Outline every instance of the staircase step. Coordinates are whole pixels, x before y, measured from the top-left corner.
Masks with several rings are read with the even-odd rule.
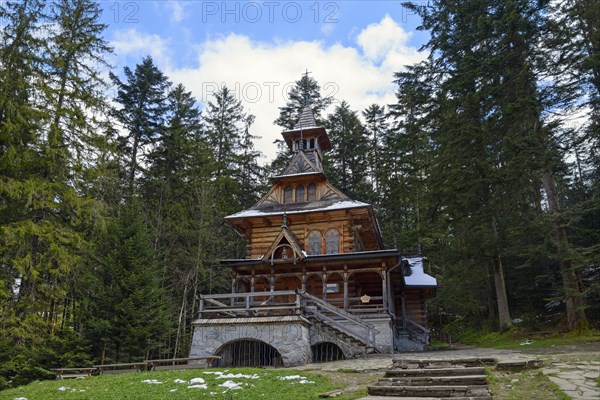
[[[456,385],[466,386],[479,385],[487,385],[486,375],[470,375],[462,376],[458,376],[429,376],[390,378],[382,378],[378,380],[378,384],[382,386],[408,386],[412,385],[419,386],[433,386]]]
[[[431,359],[393,359],[393,366],[397,368],[411,369],[422,368],[437,368],[460,367],[474,367],[488,365],[496,365],[497,361],[495,358],[478,357],[476,358],[442,359],[433,360]]]
[[[484,375],[484,367],[456,367],[454,368],[439,368],[417,369],[395,369],[386,371],[385,376],[386,378],[403,377],[438,376],[456,376],[479,375]]]
[[[402,396],[366,396],[357,400],[404,400],[409,399],[415,397],[409,396],[408,397]],[[474,397],[453,397],[452,400],[492,400],[492,396],[476,396]],[[440,400],[445,399],[438,397],[419,397],[419,400]]]
[[[485,386],[477,385],[451,385],[447,386],[367,386],[369,395],[386,396],[412,397],[416,398],[431,397],[442,397],[446,398],[467,397],[484,397],[490,395],[489,389]]]

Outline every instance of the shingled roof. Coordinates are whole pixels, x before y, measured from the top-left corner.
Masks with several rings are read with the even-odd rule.
[[[297,123],[292,130],[297,130],[318,127],[312,111],[307,105],[303,109],[301,114]]]

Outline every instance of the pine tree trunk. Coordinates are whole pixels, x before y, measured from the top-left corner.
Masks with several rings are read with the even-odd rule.
[[[512,323],[509,310],[505,284],[503,266],[499,252],[495,249],[492,259],[493,273],[495,290],[498,309],[498,317],[499,325],[501,329],[512,326]],[[493,240],[496,244],[497,241],[497,236],[496,221],[493,216],[490,224],[490,228]]]
[[[506,292],[502,263],[499,255],[495,255],[492,260],[493,262],[493,273],[498,309],[498,319],[500,327],[504,328],[512,326],[512,322],[510,316]]]
[[[559,269],[563,282],[563,286],[565,293],[565,299],[568,329],[573,330],[588,324],[587,318],[584,312],[581,297],[581,293],[576,274],[569,256],[569,244],[563,218],[559,216],[560,210],[556,185],[552,172],[547,167],[542,173],[543,182],[548,201],[550,213],[556,216],[551,222],[556,246],[559,259]]]

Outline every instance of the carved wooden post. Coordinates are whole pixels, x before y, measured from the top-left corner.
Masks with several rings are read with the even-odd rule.
[[[385,270],[381,270],[380,275],[382,278],[382,297],[383,307],[384,311],[387,311],[388,307],[387,290],[387,278]]]
[[[303,292],[306,291],[306,283],[307,279],[306,272],[306,268],[307,267],[303,266],[301,278],[301,289]]]
[[[235,288],[237,277],[238,276],[235,276],[232,278],[231,293],[234,294],[236,293]],[[231,306],[234,306],[235,298],[236,297],[232,297],[230,303]]]
[[[328,277],[326,272],[325,269],[322,275],[322,287],[323,285],[322,292],[322,297],[323,301],[327,301],[327,279]]]
[[[253,274],[251,278],[250,279],[250,292],[253,293],[255,292],[255,281],[254,272],[253,270]],[[254,296],[248,298],[250,298],[250,304],[253,305],[254,301]]]
[[[343,282],[344,288],[343,286],[344,294],[344,310],[347,311],[349,306],[349,298],[348,287],[349,275],[346,271],[343,274]]]

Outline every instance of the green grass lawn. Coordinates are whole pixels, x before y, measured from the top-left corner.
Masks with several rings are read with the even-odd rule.
[[[227,370],[223,369],[166,371],[146,372],[96,376],[80,379],[73,379],[54,381],[37,381],[22,387],[7,390],[0,392],[0,400],[26,399],[31,400],[85,400],[117,400],[142,399],[146,400],[179,399],[240,399],[247,400],[258,399],[271,400],[294,399],[318,399],[318,394],[342,387],[341,383],[335,383],[326,376],[290,370],[271,370],[251,368],[232,368]],[[228,388],[235,383],[238,388]],[[213,373],[221,371],[222,375]]]
[[[517,372],[506,372],[487,369],[486,373],[488,377],[489,386],[492,392],[493,398],[499,400],[569,400],[571,398],[561,391],[548,377],[544,376],[540,370],[529,370]]]
[[[522,350],[576,344],[587,342],[598,342],[600,346],[600,332],[596,331],[589,331],[577,334],[573,333],[567,334],[560,334],[558,333],[544,337],[535,332],[528,333],[512,330],[504,333],[494,332],[474,335],[470,337],[462,338],[464,343],[473,344],[481,347],[485,347],[501,349],[518,349]]]

